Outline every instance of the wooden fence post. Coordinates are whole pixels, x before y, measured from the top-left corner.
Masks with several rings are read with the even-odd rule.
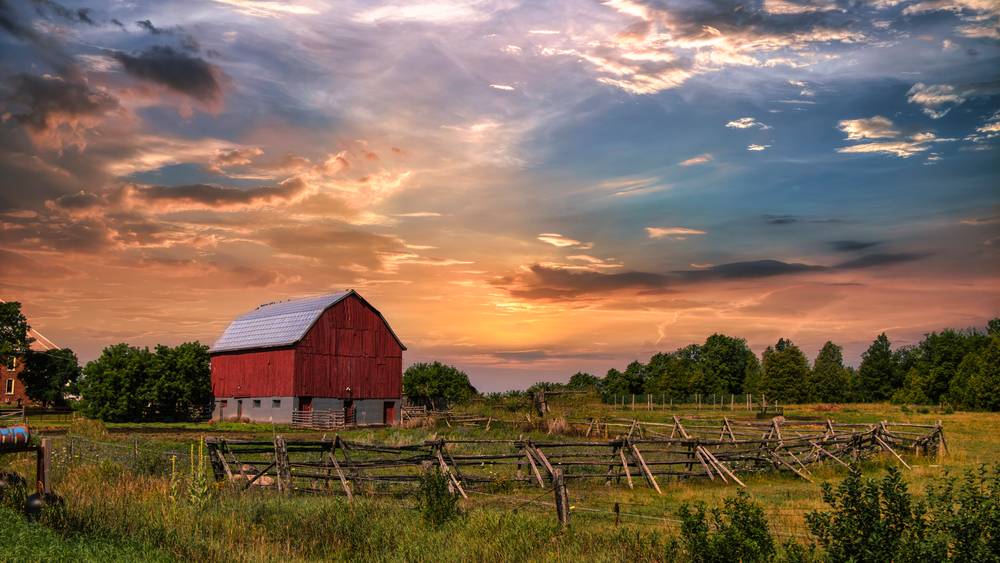
[[[289,495],[292,489],[291,476],[287,449],[285,441],[281,435],[274,438],[275,460],[275,464],[277,476],[277,482],[279,491]]]
[[[553,474],[553,485],[555,496],[555,501],[557,516],[560,526],[563,530],[569,526],[569,500],[562,468],[555,468]]]
[[[36,493],[40,495],[46,495],[51,493],[50,479],[51,459],[51,442],[50,438],[42,438],[37,451],[36,464]]]

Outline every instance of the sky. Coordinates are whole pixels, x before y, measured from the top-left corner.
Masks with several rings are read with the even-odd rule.
[[[883,330],[896,345],[913,344],[931,330],[982,326],[1000,311],[1000,5],[994,0],[622,0],[341,2],[244,0],[0,1],[0,299],[21,301],[34,329],[88,361],[113,342],[147,346],[197,340],[211,345],[234,317],[264,302],[354,288],[380,309],[408,347],[403,362],[441,360],[463,368],[482,391],[522,388],[539,380],[564,381],[577,371],[597,373],[723,333],[745,338],[757,353],[783,336],[800,345],[811,359],[827,339],[842,345],[851,364]]]

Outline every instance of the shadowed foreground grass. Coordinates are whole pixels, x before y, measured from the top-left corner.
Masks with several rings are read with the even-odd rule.
[[[17,534],[33,538],[19,549],[16,560],[46,560],[75,559],[73,550],[87,545],[78,558],[100,560],[143,559],[158,560],[231,561],[366,560],[373,561],[546,560],[577,559],[619,561],[624,549],[633,561],[673,560],[671,536],[655,529],[624,526],[615,530],[591,530],[582,526],[561,533],[551,515],[476,508],[437,529],[429,525],[405,501],[391,498],[359,498],[351,505],[342,497],[282,497],[271,494],[240,495],[224,492],[200,505],[182,497],[171,502],[168,479],[133,475],[108,462],[99,466],[83,466],[60,482],[60,491],[67,500],[67,510],[47,512],[40,525],[26,523],[7,509],[4,517],[16,523]]]

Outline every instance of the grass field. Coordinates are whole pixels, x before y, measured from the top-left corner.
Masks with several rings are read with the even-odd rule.
[[[171,478],[159,467],[136,466],[110,459],[74,464],[71,469],[56,461],[54,489],[66,499],[66,510],[45,515],[42,523],[29,523],[8,508],[0,511],[5,534],[0,534],[0,558],[7,560],[120,560],[289,561],[327,559],[348,560],[623,560],[676,560],[677,510],[683,503],[704,502],[713,507],[734,494],[734,486],[700,480],[661,482],[662,497],[638,481],[635,489],[574,481],[570,485],[571,523],[569,530],[560,532],[550,503],[553,495],[536,487],[519,487],[507,495],[475,495],[460,504],[464,515],[437,529],[426,524],[416,510],[415,499],[375,495],[349,504],[341,497],[294,496],[286,499],[266,490],[240,494],[210,488],[201,494],[185,486],[171,489]],[[943,422],[950,455],[939,458],[907,458],[914,470],[905,472],[911,490],[919,492],[937,477],[1000,462],[1000,413],[921,413],[889,404],[867,405],[806,405],[785,407],[786,417],[830,418],[839,422],[870,422],[885,420],[926,423]],[[186,452],[202,434],[269,438],[276,432],[291,440],[316,438],[324,434],[268,425],[214,424],[111,425],[105,436],[100,425],[76,422],[67,430],[157,454],[162,451]],[[789,473],[748,475],[745,480],[751,497],[763,505],[776,539],[809,542],[804,516],[808,511],[823,508],[818,483],[809,483]],[[406,444],[438,436],[515,438],[523,434],[541,438],[546,434],[495,424],[487,434],[482,428],[448,427],[441,423],[433,427],[356,429],[341,434],[354,440]],[[601,415],[665,422],[673,414],[741,417],[747,411],[676,410],[624,410],[595,402],[563,399],[552,402],[550,417],[573,419]],[[34,467],[28,456],[6,455],[0,461],[30,478]],[[839,481],[847,471],[832,462],[812,471],[818,480]],[[516,415],[505,408],[476,405],[462,409],[508,419]],[[865,474],[877,476],[896,460],[886,457],[864,463]],[[616,526],[612,508],[619,504],[622,524]]]

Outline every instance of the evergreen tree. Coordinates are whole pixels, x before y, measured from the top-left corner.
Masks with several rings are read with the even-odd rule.
[[[897,379],[899,372],[895,357],[891,349],[891,344],[886,334],[882,333],[876,338],[868,349],[862,355],[862,362],[858,369],[857,392],[861,401],[870,402],[887,400],[900,385]]]
[[[810,380],[810,397],[815,400],[823,402],[844,402],[848,399],[850,386],[849,373],[843,363],[843,354],[840,346],[828,341],[824,345],[817,356],[812,369]]]

